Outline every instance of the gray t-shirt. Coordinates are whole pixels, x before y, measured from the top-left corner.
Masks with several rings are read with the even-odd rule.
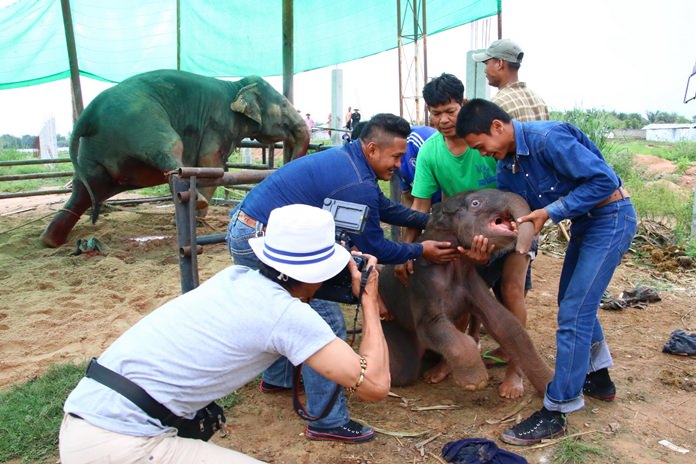
[[[197,410],[245,385],[274,362],[282,354],[297,366],[336,338],[332,330],[310,306],[293,297],[279,285],[245,266],[231,266],[215,275],[197,288],[167,303],[144,318],[118,338],[98,359],[99,363],[133,381],[177,415],[191,418]],[[83,378],[67,399],[63,410],[78,415],[93,425],[119,433],[138,436],[156,435],[168,429],[123,396],[89,378]]]

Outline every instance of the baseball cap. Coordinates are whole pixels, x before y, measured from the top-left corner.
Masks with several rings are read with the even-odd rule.
[[[519,64],[522,61],[524,54],[519,46],[514,42],[508,39],[501,39],[492,42],[486,50],[480,53],[474,53],[472,57],[474,61],[481,62],[486,61],[492,58],[498,58],[510,62]]]

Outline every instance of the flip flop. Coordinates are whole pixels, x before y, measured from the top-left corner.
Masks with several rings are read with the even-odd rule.
[[[482,359],[485,365],[488,367],[507,366],[508,362],[496,356],[492,355],[490,351],[485,351],[481,356]]]

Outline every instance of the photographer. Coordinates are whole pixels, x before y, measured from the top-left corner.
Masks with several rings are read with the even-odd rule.
[[[195,289],[174,299],[148,315],[118,338],[89,368],[87,374],[67,398],[59,440],[60,457],[63,464],[90,462],[160,462],[175,463],[232,462],[260,462],[243,454],[205,441],[217,427],[226,429],[221,409],[213,414],[215,425],[207,436],[185,435],[189,420],[205,408],[214,411],[218,406],[211,402],[235,391],[250,381],[282,355],[297,365],[303,363],[341,385],[350,388],[363,400],[377,400],[386,397],[390,387],[388,352],[380,324],[377,303],[378,274],[375,257],[364,255],[366,272],[361,273],[347,251],[335,242],[335,225],[330,212],[304,205],[291,205],[272,211],[265,236],[250,240],[251,247],[261,262],[259,272],[236,264],[220,272]],[[358,353],[334,335],[331,329],[307,304],[321,284],[346,268],[351,271],[354,294],[361,295],[363,337]],[[163,420],[144,411],[162,409],[171,414]],[[366,282],[360,293],[361,279]]]
[[[321,207],[325,198],[356,203],[367,207],[369,211],[362,234],[348,234],[352,243],[359,251],[376,256],[379,261],[386,264],[402,263],[421,256],[433,262],[443,262],[459,258],[459,252],[451,247],[451,243],[428,240],[421,243],[399,243],[386,240],[380,222],[406,227],[424,228],[430,215],[412,210],[390,200],[383,194],[377,181],[390,179],[399,168],[402,155],[406,152],[406,144],[411,128],[406,120],[391,114],[378,114],[370,119],[360,134],[359,139],[334,148],[297,159],[280,168],[252,189],[232,213],[227,236],[228,245],[235,263],[256,267],[256,259],[247,242],[251,237],[261,235],[271,210],[283,205],[298,203]],[[373,437],[374,431],[350,420],[344,395],[340,395],[329,414],[323,418],[307,425],[305,434],[308,439],[335,440],[350,443],[366,441]],[[310,369],[304,369],[303,378],[309,414],[317,416],[331,400],[335,385]],[[291,367],[287,361],[281,359],[263,374],[260,390],[267,393],[286,390],[291,384]],[[311,305],[331,327],[339,338],[346,339],[345,322],[338,303],[322,300],[312,300]]]

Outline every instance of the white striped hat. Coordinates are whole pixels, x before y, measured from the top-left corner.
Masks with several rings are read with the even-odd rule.
[[[345,268],[350,258],[350,253],[343,247],[335,243],[335,224],[331,213],[316,207],[302,204],[294,204],[274,209],[270,213],[265,236],[249,239],[249,244],[259,260],[276,270],[298,281],[306,283],[319,283],[328,280]]]

